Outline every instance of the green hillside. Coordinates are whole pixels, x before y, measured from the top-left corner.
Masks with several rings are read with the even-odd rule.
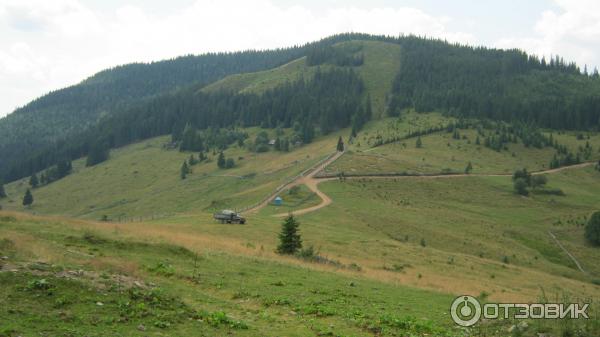
[[[355,55],[359,54],[364,56],[364,65],[352,67],[364,80],[367,91],[371,96],[375,117],[384,117],[386,107],[386,98],[390,94],[394,75],[399,68],[401,58],[399,45],[386,42],[372,41],[349,41],[335,44],[334,48],[348,55]],[[308,66],[305,57],[273,69],[257,72],[232,75],[203,88],[203,92],[230,91],[244,93],[260,93],[300,78],[310,78],[318,68],[326,69],[339,66],[332,65]]]
[[[236,168],[224,170],[217,168],[217,154],[209,153],[206,161],[192,167],[192,173],[184,180],[180,179],[180,167],[193,153],[164,148],[169,138],[161,137],[128,146],[111,153],[111,159],[104,163],[87,168],[83,159],[74,162],[74,173],[58,181],[34,190],[35,206],[30,210],[47,214],[58,214],[95,219],[99,219],[105,215],[114,220],[139,217],[147,218],[162,217],[182,213],[202,213],[224,208],[243,208],[254,204],[271,193],[275,188],[313,165],[331,153],[338,136],[334,134],[285,154],[276,152],[256,153],[234,146],[224,152],[226,157],[235,159]],[[28,179],[23,179],[5,186],[9,198],[1,204],[7,209],[24,211],[21,198],[28,186]],[[250,137],[249,141],[253,141],[258,129],[248,129]]]
[[[432,127],[443,127],[457,121],[455,118],[442,116],[436,113],[421,114],[415,113],[405,113],[401,119],[389,118],[369,123],[349,147],[348,153],[325,170],[330,174],[344,173],[349,174],[392,173],[433,174],[453,172],[463,174],[470,161],[473,168],[471,174],[512,174],[515,170],[523,168],[533,171],[548,169],[557,149],[550,147],[538,148],[524,145],[521,140],[507,143],[505,148],[500,151],[484,146],[486,136],[495,134],[495,130],[485,130],[481,136],[475,128],[457,128],[458,140],[452,132],[445,130],[421,136],[422,145],[419,149],[416,145],[417,136],[410,136],[411,132],[422,130]],[[581,157],[581,161],[597,161],[600,157],[600,134],[596,132],[558,132],[549,130],[543,133],[549,137],[551,133],[556,142],[566,147],[574,155],[589,144],[590,149],[588,158]],[[396,137],[401,140],[393,141]]]
[[[595,252],[581,241],[582,230],[579,226],[594,208],[596,200],[592,191],[597,188],[597,171],[590,167],[548,175],[549,183],[547,188],[531,195],[524,206],[522,197],[514,194],[510,177],[477,177],[426,179],[415,177],[401,177],[384,180],[366,179],[320,183],[320,187],[334,202],[327,207],[300,217],[306,244],[343,263],[360,265],[365,277],[450,293],[487,293],[496,299],[534,298],[539,295],[539,281],[548,290],[556,292],[566,288],[580,295],[595,296],[597,289],[589,282],[600,275],[593,262]],[[228,170],[218,169],[215,156],[211,153],[207,162],[195,165],[185,180],[180,179],[179,168],[191,153],[164,148],[169,139],[160,137],[113,151],[109,160],[94,167],[83,167],[83,161],[74,162],[74,173],[56,182],[33,190],[35,201],[32,207],[23,207],[20,202],[27,185],[26,179],[6,185],[9,199],[2,202],[4,209],[37,213],[64,215],[98,220],[104,217],[116,222],[151,222],[155,226],[168,228],[176,235],[198,231],[222,240],[237,240],[272,251],[276,245],[280,219],[272,215],[317,205],[320,199],[303,186],[295,196],[283,191],[284,206],[268,206],[256,214],[247,214],[249,226],[222,226],[212,221],[212,212],[225,208],[241,208],[253,205],[272,193],[277,187],[332,153],[339,135],[348,135],[347,128],[285,153],[274,151],[256,153],[234,146],[225,151],[226,157],[235,158],[236,167]],[[468,160],[473,162],[473,174],[510,174],[515,167],[542,169],[552,157],[551,148],[537,149],[515,144],[500,152],[466,143],[468,139],[454,139],[445,130],[422,137],[423,147],[416,149],[413,137],[407,140],[411,145],[390,144],[369,148],[368,143],[414,130],[433,128],[456,120],[433,114],[407,114],[401,119],[385,119],[370,123],[357,137],[343,156],[327,168],[326,172],[337,173],[341,168],[348,173],[398,172],[439,173],[448,167],[461,173]],[[549,238],[547,231],[556,231],[578,255],[591,274],[587,276],[573,271],[573,263]],[[573,134],[556,135],[564,143],[576,148],[582,143]],[[470,279],[449,280],[449,267],[452,275],[469,272]],[[461,237],[466,229],[478,238],[476,243]],[[247,129],[250,142],[260,129]],[[589,140],[596,149],[598,136],[591,135]],[[473,130],[459,130],[471,140]],[[521,211],[507,214],[502,210],[517,208]],[[219,248],[227,251],[233,248],[228,244]],[[520,276],[515,276],[513,268],[518,268]],[[506,255],[509,265],[502,265]]]
[[[346,34],[299,47],[270,51],[192,56],[154,65],[135,65],[108,70],[73,88],[46,96],[0,123],[0,129],[24,116],[37,122],[29,128],[12,127],[11,142],[49,122],[49,132],[64,131],[64,139],[53,143],[44,133],[15,145],[0,138],[0,153],[20,153],[0,166],[6,197],[0,196],[0,337],[40,335],[56,336],[410,336],[421,337],[548,336],[583,337],[600,335],[600,281],[599,248],[585,237],[587,223],[600,204],[600,101],[598,76],[580,74],[577,67],[558,58],[549,63],[519,51],[470,47],[411,36],[392,37]],[[513,319],[484,321],[469,329],[456,328],[447,313],[454,297],[469,294],[484,302],[525,303],[544,301],[592,303],[591,320],[531,320],[522,330]],[[295,254],[279,255],[283,217],[294,212],[303,248]],[[247,220],[244,225],[219,223],[212,214],[225,209],[238,210]],[[49,108],[68,115],[72,108],[80,114],[66,124],[61,118],[34,119]],[[83,129],[75,126],[100,116]],[[130,91],[124,89],[137,83],[147,84]],[[33,197],[32,205],[25,202],[28,189]],[[276,196],[283,198],[280,206],[270,201]]]

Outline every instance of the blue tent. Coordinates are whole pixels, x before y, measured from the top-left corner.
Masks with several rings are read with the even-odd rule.
[[[274,202],[273,200],[274,205],[279,206],[281,206],[283,201],[281,197],[277,196],[274,200]]]

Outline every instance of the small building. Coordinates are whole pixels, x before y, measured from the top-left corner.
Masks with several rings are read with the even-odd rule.
[[[273,204],[276,206],[281,206],[283,202],[283,199],[279,196],[278,196],[274,199]]]

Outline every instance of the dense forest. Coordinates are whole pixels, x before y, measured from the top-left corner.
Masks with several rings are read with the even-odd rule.
[[[363,98],[364,85],[361,79],[350,69],[319,71],[310,79],[302,79],[270,90],[260,95],[254,94],[235,94],[227,92],[207,93],[200,92],[191,88],[158,97],[142,105],[128,109],[125,113],[115,114],[100,121],[98,125],[78,134],[67,141],[60,141],[42,149],[35,155],[12,166],[7,175],[8,181],[30,175],[55,163],[56,158],[68,158],[73,159],[88,155],[88,165],[94,165],[106,159],[110,148],[118,147],[137,141],[160,135],[171,134],[174,141],[186,141],[186,147],[195,150],[211,147],[222,149],[227,143],[204,144],[200,145],[183,137],[186,126],[199,130],[259,126],[266,128],[283,127],[294,127],[298,132],[301,141],[306,143],[311,142],[316,133],[316,127],[321,134],[326,134],[335,129],[348,127],[353,120],[365,120],[370,117],[365,115],[370,109],[365,106],[368,100]],[[239,137],[233,134],[229,142],[236,141]]]
[[[397,115],[404,108],[413,108],[417,111],[441,110],[454,116],[485,118],[496,120],[527,122],[538,126],[559,129],[582,129],[597,128],[600,121],[600,77],[596,70],[590,75],[581,73],[578,67],[572,63],[566,63],[561,57],[555,57],[547,61],[517,50],[501,50],[453,45],[437,40],[429,40],[413,37],[408,37],[403,40],[401,68],[394,82],[393,93],[389,108],[390,115]]]
[[[557,57],[547,60],[528,55],[518,50],[502,50],[451,44],[444,41],[410,36],[391,37],[360,34],[341,34],[316,42],[284,49],[189,56],[148,64],[132,64],[103,71],[75,86],[53,92],[17,110],[0,121],[0,178],[9,181],[28,176],[64,161],[88,155],[88,165],[94,165],[108,158],[110,149],[154,136],[170,134],[175,142],[184,141],[183,133],[187,125],[197,131],[221,132],[219,139],[241,127],[260,126],[264,128],[293,127],[300,141],[309,143],[318,132],[325,134],[338,128],[352,126],[353,136],[371,117],[370,98],[360,77],[352,69],[363,64],[364,56],[360,49],[346,50],[334,44],[351,40],[374,40],[401,45],[401,63],[388,98],[388,116],[398,116],[406,107],[421,112],[437,110],[458,117],[500,120],[527,125],[533,129],[540,127],[559,129],[597,129],[600,121],[600,77],[596,70],[592,74],[582,73],[578,67]],[[260,94],[239,94],[228,92],[202,93],[199,89],[230,74],[270,69],[305,55],[309,66],[335,70],[318,70],[314,76],[285,84]],[[223,148],[222,141],[212,144],[192,144],[192,146]],[[501,147],[502,140],[490,139],[490,146]]]

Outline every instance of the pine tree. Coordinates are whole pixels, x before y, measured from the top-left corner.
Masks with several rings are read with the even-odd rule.
[[[3,198],[7,197],[7,195],[4,188],[4,184],[2,180],[0,180],[0,199]]]
[[[38,187],[39,183],[36,173],[32,174],[29,181],[29,185],[34,189]]]
[[[225,168],[226,164],[225,156],[224,156],[223,152],[220,152],[217,160],[217,164],[220,169]]]
[[[371,119],[372,115],[372,106],[370,94],[368,94],[367,97],[365,113],[366,120],[367,120]]]
[[[471,162],[468,162],[468,164],[465,169],[465,172],[466,174],[470,174],[472,170],[473,169],[472,164]]]
[[[88,156],[86,162],[86,166],[93,166],[107,160],[109,157],[109,153],[110,149],[109,149],[108,145],[102,142],[96,142],[91,145]]]
[[[282,225],[282,230],[279,235],[280,243],[276,250],[280,254],[295,254],[298,250],[302,248],[302,242],[299,232],[298,234],[299,223],[294,217],[291,213],[284,221]]]
[[[275,150],[277,151],[281,151],[282,149],[281,139],[278,136],[275,140],[274,147]]]
[[[188,160],[188,164],[189,166],[193,166],[197,164],[198,162],[195,158],[193,154],[191,154]]]
[[[281,148],[282,146],[282,151],[289,152],[289,141],[287,138],[283,140],[282,143]]]
[[[596,211],[590,218],[585,228],[585,238],[591,243],[596,246],[600,246],[600,211]]]
[[[416,141],[416,148],[421,148],[422,146],[422,141],[420,136],[419,135]]]
[[[25,194],[23,200],[22,204],[25,206],[29,206],[29,205],[33,204],[34,198],[33,200],[33,196],[29,189],[27,189]]]
[[[186,162],[184,161],[181,167],[180,172],[180,178],[183,179],[181,180],[186,179],[186,177],[189,172],[189,168]]]
[[[343,152],[344,150],[344,143],[342,137],[340,136],[338,140],[337,147],[337,151],[339,152]]]

